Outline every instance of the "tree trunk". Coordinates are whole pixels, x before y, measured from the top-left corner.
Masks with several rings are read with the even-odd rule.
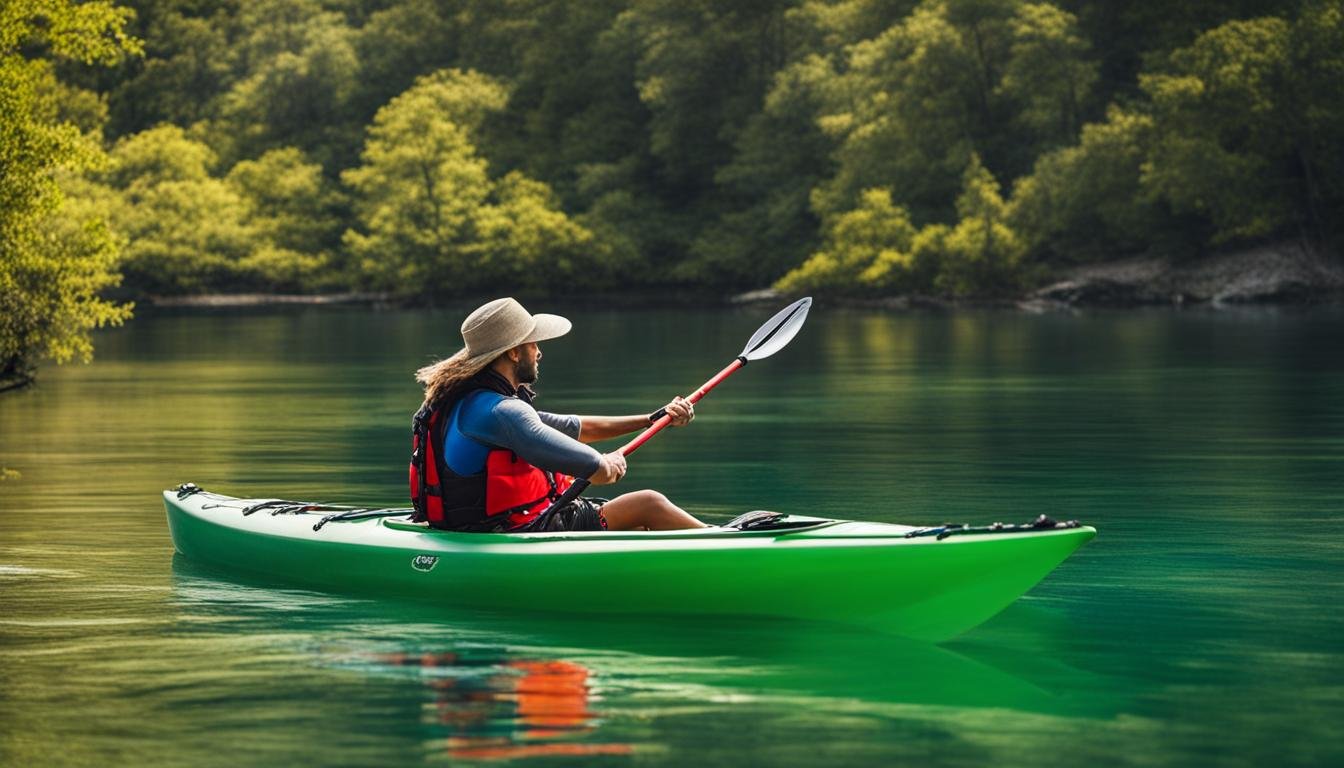
[[[22,357],[15,353],[9,357],[0,369],[0,392],[19,389],[29,385],[34,381],[34,372],[25,365]]]

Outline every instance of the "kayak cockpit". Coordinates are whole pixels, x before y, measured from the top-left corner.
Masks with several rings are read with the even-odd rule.
[[[560,539],[607,540],[631,538],[645,539],[722,538],[753,536],[778,536],[793,533],[812,532],[844,522],[835,520],[794,515],[783,515],[771,512],[775,522],[768,526],[758,526],[745,529],[723,525],[709,526],[704,528],[655,531],[566,531],[487,533],[469,533],[436,529],[423,522],[413,522],[408,516],[383,518],[380,523],[386,528],[403,531],[412,531],[429,535],[478,539],[504,537],[516,541],[546,541]]]

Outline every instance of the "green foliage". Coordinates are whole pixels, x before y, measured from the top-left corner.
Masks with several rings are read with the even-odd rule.
[[[127,278],[140,288],[154,294],[198,293],[235,283],[236,264],[254,249],[254,233],[246,224],[246,205],[241,196],[224,182],[210,175],[216,158],[208,146],[188,136],[181,128],[166,124],[121,140],[112,150],[113,168],[106,174],[108,202],[116,228],[128,239],[122,266]]]
[[[1302,0],[1186,0],[1176,3],[1165,0],[1127,0],[1123,2],[1074,2],[1057,3],[1077,15],[1081,33],[1091,44],[1099,62],[1099,74],[1106,102],[1117,98],[1122,105],[1138,93],[1138,75],[1171,51],[1187,45],[1200,33],[1232,20],[1274,16],[1290,18],[1298,12]]]
[[[246,263],[246,269],[254,273],[253,281],[260,285],[280,286],[290,290],[337,288],[349,284],[353,277],[340,263],[340,244],[345,225],[346,198],[334,183],[323,174],[321,165],[310,162],[298,148],[287,147],[267,152],[257,159],[240,162],[229,171],[224,181],[248,204],[248,217],[257,237],[265,239],[271,246],[251,255]],[[279,263],[286,257],[295,259],[293,266]]]
[[[1000,194],[999,184],[974,156],[964,175],[962,192],[957,200],[957,210],[960,220],[942,242],[943,250],[935,283],[943,291],[956,295],[984,296],[1015,293],[1021,282],[1022,258],[1026,249],[1022,240],[1007,223],[1007,207]]]
[[[1019,7],[1011,23],[1013,41],[1003,77],[996,88],[1022,105],[1017,119],[1039,138],[1057,145],[1070,142],[1077,134],[1088,98],[1097,78],[1097,65],[1088,59],[1090,47],[1078,32],[1076,17],[1049,3],[1032,3]]]
[[[983,295],[1010,292],[1041,267],[1145,252],[1173,254],[1274,237],[1339,238],[1344,209],[1344,15],[1337,0],[1203,0],[1098,4],[1044,0],[588,0],[271,0],[214,2],[130,0],[136,18],[105,3],[7,3],[5,49],[25,64],[29,111],[51,127],[48,149],[78,167],[79,145],[106,128],[119,162],[93,180],[65,179],[73,199],[126,240],[126,287],[133,292],[232,290],[331,290],[362,286],[446,296],[481,290],[680,286],[736,291],[774,282],[861,294],[911,290]],[[45,55],[108,62],[127,44],[126,27],[147,39],[147,55],[109,70],[40,62]],[[19,134],[6,134],[0,154],[18,152]],[[98,29],[82,44],[68,31]],[[1014,191],[1005,207],[995,179]]]
[[[647,128],[650,154],[657,160],[660,179],[672,195],[683,196],[713,186],[714,171],[729,160],[734,136],[759,106],[773,74],[785,58],[780,31],[788,3],[781,0],[760,0],[750,3],[725,4],[708,0],[654,0],[632,4],[616,21],[614,33],[626,37],[640,54],[634,71],[640,99],[651,113]]]
[[[58,0],[9,0],[0,10],[0,49],[10,65],[9,57],[19,57],[21,48],[30,47],[43,50],[46,57],[108,66],[118,63],[126,53],[140,53],[141,42],[127,33],[126,25],[132,14],[127,9],[117,7],[109,0],[93,0],[81,3]]]
[[[1158,129],[1155,144],[1143,166],[1143,184],[1151,194],[1170,203],[1175,211],[1199,213],[1212,221],[1215,242],[1266,235],[1281,228],[1291,214],[1285,197],[1265,191],[1266,179],[1276,174],[1274,164],[1290,151],[1291,129],[1285,122],[1295,117],[1282,109],[1279,96],[1287,84],[1289,57],[1289,25],[1278,18],[1230,22],[1200,36],[1192,46],[1172,53],[1169,72],[1144,76],[1140,82],[1149,96]]]
[[[1293,147],[1300,172],[1296,194],[1298,215],[1307,220],[1319,239],[1338,238],[1344,233],[1344,167],[1344,7],[1330,0],[1314,0],[1305,4],[1301,16],[1291,31],[1292,77],[1286,99],[1298,118],[1293,124]]]
[[[1337,234],[1337,212],[1344,208],[1340,170],[1344,163],[1339,141],[1321,141],[1322,136],[1344,137],[1344,12],[1333,3],[1309,3],[1295,22],[1273,17],[1227,22],[1197,36],[1189,46],[1172,51],[1158,70],[1139,78],[1145,98],[1128,108],[1112,107],[1105,122],[1084,126],[1079,144],[1040,157],[1032,174],[1016,184],[1011,215],[1036,254],[1058,260],[1092,259],[1147,249],[1177,252],[1266,237],[1311,233],[1320,241]]]
[[[852,293],[860,291],[898,289],[916,286],[906,284],[913,264],[911,248],[916,232],[905,209],[893,205],[890,190],[871,189],[864,192],[856,209],[837,216],[827,225],[824,246],[800,266],[779,280],[775,287],[786,292]]]
[[[586,251],[593,239],[593,234],[558,210],[558,202],[548,186],[516,171],[510,173],[495,183],[491,201],[473,213],[473,225],[477,239],[465,249],[477,274],[473,276],[478,285],[511,285],[532,293],[545,293],[554,289],[553,281],[571,279],[588,266]],[[606,285],[607,281],[597,274],[584,274],[587,285]]]
[[[500,83],[479,73],[449,70],[426,76],[378,112],[365,144],[362,167],[346,171],[342,179],[356,192],[355,207],[363,229],[347,231],[345,241],[374,286],[405,292],[452,296],[508,281],[521,281],[527,287],[542,287],[573,274],[581,265],[580,249],[592,235],[560,212],[548,187],[515,172],[496,182],[489,178],[487,161],[478,154],[472,139],[490,112],[502,109],[508,93]]]
[[[189,182],[207,178],[216,161],[215,153],[203,142],[189,137],[182,128],[170,124],[164,124],[153,129],[123,139],[117,143],[112,155],[114,162],[105,172],[106,180],[116,188],[130,191],[134,198],[144,194],[147,186],[168,182]]]
[[[830,158],[836,142],[822,131],[815,120],[824,105],[823,86],[831,75],[827,62],[815,55],[780,70],[760,112],[750,119],[738,139],[736,157],[717,173],[717,181],[735,207],[702,233],[692,245],[693,258],[681,266],[680,272],[714,284],[734,288],[747,288],[766,284],[801,261],[816,247],[818,222],[810,209],[811,190],[834,171]]]
[[[338,155],[357,142],[358,133],[347,126],[345,112],[356,88],[359,67],[351,32],[340,14],[324,11],[316,0],[253,0],[242,5],[237,21],[245,33],[232,47],[235,71],[243,74],[220,99],[219,118],[212,126],[211,144],[227,162],[256,156],[268,149],[294,145],[334,165]]]
[[[471,216],[486,200],[489,191],[486,161],[478,156],[471,140],[470,127],[479,124],[486,110],[502,108],[507,95],[502,86],[485,76],[453,70],[426,76],[379,111],[365,141],[361,166],[343,173],[343,181],[355,192],[355,210],[365,231],[347,231],[346,244],[378,288],[412,290],[424,285],[435,291],[447,292],[473,274],[463,247],[472,241]]]
[[[917,222],[945,220],[951,217],[962,171],[974,153],[983,156],[991,167],[1004,169],[1010,176],[1026,171],[1039,151],[1071,141],[1090,97],[1096,71],[1071,15],[1049,4],[1027,4],[1013,0],[925,0],[903,19],[874,37],[845,46],[843,59],[833,60],[831,76],[812,78],[825,99],[818,123],[838,141],[836,174],[816,187],[812,206],[823,217],[851,206],[864,188],[890,186],[897,202],[908,207]]]
[[[138,49],[138,43],[124,32],[128,13],[105,2],[76,3],[51,0],[11,0],[0,6],[0,390],[31,382],[38,358],[49,357],[58,362],[89,359],[92,353],[89,330],[108,324],[118,324],[130,315],[130,307],[100,299],[100,291],[119,282],[113,268],[118,244],[101,221],[66,203],[58,182],[66,174],[99,166],[105,157],[94,139],[82,132],[71,116],[79,113],[95,121],[102,115],[75,91],[57,82],[51,62],[52,58],[107,65]]]
[[[452,20],[441,12],[442,4],[432,0],[411,0],[375,10],[354,34],[353,43],[360,70],[352,100],[352,108],[361,121],[367,121],[387,102],[410,87],[418,76],[452,65],[453,53],[457,48]]]
[[[1024,243],[1007,223],[1007,207],[993,177],[974,155],[963,175],[963,189],[957,201],[958,223],[954,228],[935,223],[916,232],[905,209],[894,205],[889,190],[875,189],[864,191],[858,208],[835,217],[827,223],[824,247],[776,283],[776,289],[791,293],[810,292],[853,294],[935,290],[953,296],[989,296],[1013,292],[1022,282]]]
[[[324,174],[321,165],[312,162],[295,146],[268,151],[256,160],[244,160],[231,168],[224,180],[250,204],[250,217],[261,236],[290,252],[311,252],[315,254],[336,254],[344,228],[345,197]]]
[[[1140,169],[1151,143],[1154,126],[1151,116],[1112,107],[1105,122],[1084,125],[1078,145],[1064,148],[1042,155],[1031,174],[1018,181],[1012,195],[1009,218],[1031,249],[1043,258],[1063,262],[1090,261],[1141,250],[1157,229],[1162,213],[1149,202],[1140,185]]]
[[[279,290],[302,291],[338,286],[350,277],[333,271],[333,249],[340,238],[342,199],[315,163],[311,163],[295,148],[274,149],[255,161],[240,162],[224,178],[214,175],[218,160],[208,146],[176,126],[166,124],[123,139],[112,149],[112,166],[99,176],[103,184],[88,184],[88,196],[98,202],[127,242],[121,266],[129,282],[151,294],[199,293],[223,290]]]
[[[848,47],[844,70],[837,69],[831,81],[822,86],[830,104],[819,118],[820,127],[840,142],[835,155],[839,167],[834,177],[818,186],[812,196],[813,207],[822,218],[850,208],[864,189],[886,186],[892,188],[897,201],[910,207],[918,221],[947,216],[959,173],[974,149],[974,139],[987,115],[986,95],[979,76],[981,67],[970,39],[949,20],[945,3],[927,1],[901,22],[874,38]]]
[[[1336,3],[1312,3],[1294,25],[1278,17],[1229,22],[1199,36],[1189,47],[1172,52],[1165,71],[1141,77],[1141,84],[1150,97],[1158,131],[1157,142],[1143,169],[1145,189],[1177,211],[1196,213],[1210,221],[1213,243],[1266,236],[1306,225],[1320,231],[1336,224],[1328,209],[1341,206],[1339,130],[1344,123],[1344,88],[1339,77],[1344,71],[1344,13]],[[1321,142],[1320,136],[1336,136],[1334,142]]]
[[[215,114],[218,96],[231,80],[229,35],[234,26],[227,6],[183,3],[178,0],[140,0],[131,4],[136,8],[135,29],[145,41],[145,56],[123,64],[116,81],[107,88],[110,104],[110,131],[115,138],[132,134],[165,122],[189,127]]]

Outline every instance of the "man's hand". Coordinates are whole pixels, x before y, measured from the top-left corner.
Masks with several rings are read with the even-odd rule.
[[[670,426],[679,427],[689,424],[695,416],[693,403],[678,395],[662,409],[671,417]]]
[[[603,485],[615,483],[622,479],[627,470],[627,464],[625,456],[619,452],[613,452],[601,456],[598,470],[588,478],[592,485]]]

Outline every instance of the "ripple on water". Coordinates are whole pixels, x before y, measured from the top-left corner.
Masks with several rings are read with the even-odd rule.
[[[67,578],[79,576],[78,572],[60,569],[41,568],[13,565],[0,565],[0,578],[22,579],[31,578]]]

